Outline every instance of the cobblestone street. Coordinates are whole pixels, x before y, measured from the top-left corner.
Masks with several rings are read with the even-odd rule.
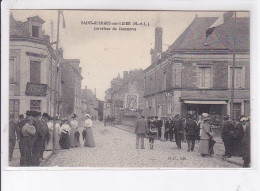
[[[83,141],[81,135],[81,147],[68,150],[62,150],[58,151],[58,154],[49,159],[45,165],[46,166],[75,167],[159,167],[182,168],[201,168],[199,167],[212,168],[226,167],[231,168],[239,168],[239,166],[222,160],[220,155],[223,154],[215,151],[215,155],[211,157],[202,158],[197,151],[199,145],[197,144],[194,152],[187,152],[187,144],[183,142],[181,151],[176,148],[175,142],[163,142],[156,140],[155,143],[154,150],[150,150],[148,139],[145,139],[145,149],[135,149],[135,134],[113,127],[104,127],[101,122],[94,123],[93,132],[96,144],[96,147],[90,148],[83,147]]]

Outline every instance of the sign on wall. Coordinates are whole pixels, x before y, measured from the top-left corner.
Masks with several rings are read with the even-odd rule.
[[[129,110],[136,111],[138,108],[138,94],[126,94],[125,97],[125,108]]]
[[[39,84],[29,83],[28,81],[26,88],[26,95],[29,96],[46,96],[47,86],[47,84]]]

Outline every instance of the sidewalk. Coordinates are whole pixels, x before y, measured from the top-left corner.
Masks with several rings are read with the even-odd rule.
[[[214,150],[215,154],[220,160],[224,160],[228,162],[242,166],[243,166],[243,158],[241,157],[224,158],[221,157],[222,153],[223,155],[225,151],[224,144],[221,139],[220,137],[216,137],[213,139],[217,142],[216,143],[214,147]],[[127,131],[131,133],[135,133],[135,128],[130,126],[120,125],[115,125],[115,128],[121,129],[122,130]]]
[[[20,152],[18,148],[17,147],[14,149],[13,158],[10,162],[9,160],[9,166],[12,167],[19,167],[20,165]],[[40,164],[40,166],[43,166],[52,155],[52,151],[45,151],[43,154],[44,159]]]

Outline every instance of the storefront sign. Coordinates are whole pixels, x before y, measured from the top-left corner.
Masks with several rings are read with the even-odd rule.
[[[47,86],[47,84],[39,84],[27,83],[26,91],[26,95],[29,96],[46,96]]]
[[[48,55],[34,53],[30,52],[26,52],[26,55],[29,56],[41,58],[46,58],[47,56]]]

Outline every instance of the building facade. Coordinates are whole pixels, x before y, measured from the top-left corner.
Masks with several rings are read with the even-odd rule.
[[[57,91],[59,96],[60,82],[60,74],[56,67],[56,64],[59,58],[59,54],[52,49],[49,36],[44,34],[42,27],[45,21],[40,18],[39,16],[29,17],[26,22],[16,21],[12,14],[10,16],[10,34],[9,57],[9,113],[14,114],[16,119],[18,119],[19,114],[25,114],[27,110],[37,110],[43,112],[53,113],[54,105],[54,81],[55,77],[59,78],[57,81]]]
[[[81,76],[82,69],[79,65],[81,60],[77,59],[63,59],[61,63],[61,96],[59,101],[61,106],[61,111],[60,113],[62,117],[65,117],[74,113],[78,116],[81,117],[83,113],[83,107],[81,99],[81,88],[82,74]]]
[[[81,95],[82,103],[84,107],[83,112],[89,114],[93,120],[95,120],[99,119],[98,111],[99,107],[98,102],[99,104],[99,100],[97,99],[95,94],[92,90],[87,88],[87,86],[86,85],[84,89],[81,89]]]
[[[214,17],[196,17],[193,21],[169,48],[168,50],[157,56],[158,60],[152,63],[149,67],[145,69],[145,114],[148,116],[172,116],[179,114],[186,118],[188,113],[199,115],[206,112],[212,115],[219,115],[230,114],[233,54],[234,46],[234,37],[236,38],[235,51],[235,74],[234,81],[235,85],[234,98],[234,118],[237,119],[241,115],[250,116],[250,62],[249,39],[249,18],[237,18],[235,27],[235,19],[232,18],[226,21],[221,25],[215,28],[212,34],[206,37],[206,30],[218,19]],[[156,38],[163,38],[157,35],[163,34],[156,32]]]

